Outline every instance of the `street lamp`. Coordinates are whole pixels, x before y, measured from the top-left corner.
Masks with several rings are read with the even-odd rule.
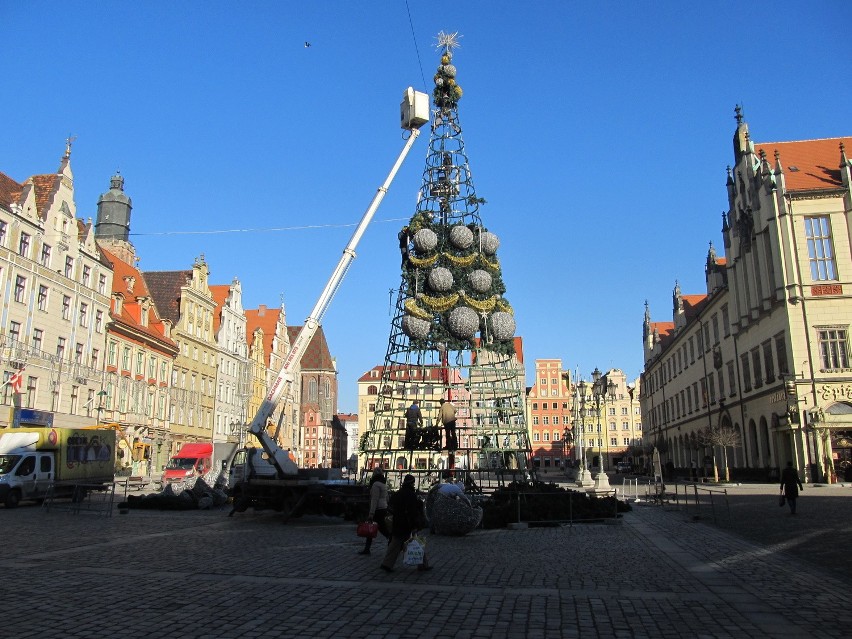
[[[566,425],[563,431],[562,439],[563,455],[562,453],[563,465],[563,470],[567,475],[568,469],[569,450],[572,437],[572,433],[568,426]]]
[[[577,440],[578,446],[574,448],[578,453],[578,459],[580,463],[577,473],[577,477],[576,486],[583,488],[590,487],[594,485],[591,475],[587,467],[586,463],[584,447],[585,429],[585,410],[587,383],[581,379],[575,387],[575,405],[576,415],[574,423],[576,429],[579,420],[580,432]]]
[[[610,380],[604,384],[600,370],[596,367],[592,373],[593,381],[592,391],[597,415],[598,434],[607,439],[606,446],[606,464],[608,467],[608,432],[601,432],[601,406],[606,407],[607,399],[614,398],[616,387],[615,383]],[[595,488],[598,490],[609,490],[610,488],[608,477],[605,471],[603,451],[600,446],[598,447],[599,469],[595,481]]]
[[[104,404],[104,397],[107,396],[107,391],[101,389],[96,395],[98,398],[98,405],[96,409],[97,413],[97,425],[100,425],[101,421],[101,414],[104,409],[103,402]]]
[[[232,437],[236,435],[237,439],[238,449],[243,447],[243,439],[245,431],[244,428],[244,424],[235,420],[230,423],[230,433]]]

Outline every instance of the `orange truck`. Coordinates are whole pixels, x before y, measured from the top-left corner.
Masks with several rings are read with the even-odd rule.
[[[82,499],[88,490],[105,487],[114,481],[116,438],[114,429],[79,429],[56,427],[9,428],[0,435],[0,499],[7,508],[15,508],[22,500],[43,501],[52,490],[53,496]]]

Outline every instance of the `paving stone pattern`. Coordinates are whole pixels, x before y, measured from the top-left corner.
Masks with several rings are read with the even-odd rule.
[[[778,545],[757,543],[720,527],[694,520],[680,509],[641,503],[616,524],[591,524],[523,530],[477,531],[463,538],[427,536],[427,551],[435,569],[424,574],[398,564],[393,574],[379,571],[385,543],[377,539],[372,556],[356,555],[363,543],[354,534],[354,524],[335,519],[304,518],[285,524],[273,513],[243,513],[228,519],[227,510],[180,512],[135,511],[111,517],[51,512],[32,506],[0,512],[4,635],[21,639],[33,637],[152,639],[183,637],[194,639],[290,637],[440,638],[613,637],[842,637],[852,623],[851,583]],[[804,499],[796,525],[802,538],[809,539]],[[782,513],[776,504],[771,516],[780,521]],[[837,492],[834,497],[847,500],[852,494]]]

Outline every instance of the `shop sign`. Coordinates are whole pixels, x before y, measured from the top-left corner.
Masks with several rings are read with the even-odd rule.
[[[835,401],[852,400],[852,383],[846,383],[844,384],[837,384],[831,385],[825,384],[818,388],[817,392],[820,398],[824,401]]]

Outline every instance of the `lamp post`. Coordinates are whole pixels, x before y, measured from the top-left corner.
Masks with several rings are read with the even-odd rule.
[[[611,380],[608,383],[604,384],[600,370],[596,367],[592,373],[593,383],[592,387],[597,419],[598,433],[604,438],[608,437],[608,433],[602,433],[601,424],[601,406],[606,407],[608,398],[613,397],[615,392],[616,386]],[[604,467],[604,457],[602,448],[598,446],[599,466],[598,472],[595,478],[595,490],[610,490],[609,480]],[[606,462],[608,466],[608,439],[607,442],[607,455]]]
[[[329,467],[332,465],[327,466],[325,465],[327,461],[328,457],[328,448],[332,438],[327,435],[324,435],[319,438],[319,442],[322,447],[322,458],[321,467]]]
[[[571,430],[566,426],[563,431],[562,438],[562,444],[563,452],[562,456],[563,462],[563,471],[566,475],[568,472],[568,467],[569,451],[572,435]]]
[[[578,453],[578,459],[580,463],[577,473],[577,477],[576,486],[583,488],[587,488],[594,485],[591,475],[587,467],[586,463],[584,447],[585,429],[585,410],[587,385],[585,381],[581,379],[577,384],[575,388],[575,407],[577,412],[574,424],[575,430],[579,420],[580,431],[577,439],[578,445],[575,449]]]
[[[96,409],[97,413],[97,425],[100,425],[101,421],[101,414],[104,409],[103,402],[104,404],[104,398],[107,394],[107,391],[101,390],[96,394],[98,398],[98,405]]]

